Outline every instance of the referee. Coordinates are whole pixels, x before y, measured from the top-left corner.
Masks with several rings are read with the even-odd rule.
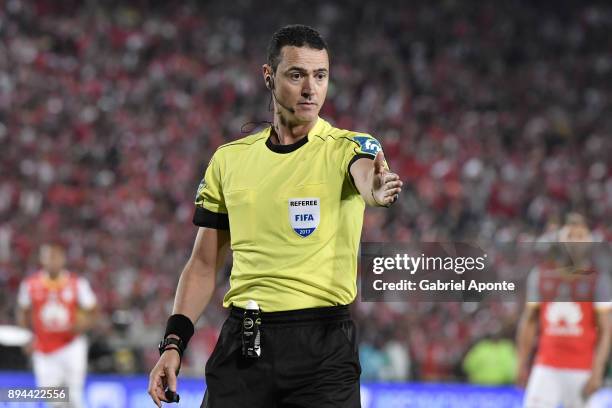
[[[357,255],[365,205],[387,207],[397,200],[402,184],[397,175],[388,171],[380,143],[368,134],[335,128],[317,115],[326,98],[330,70],[328,47],[318,32],[307,26],[291,24],[274,33],[268,48],[268,62],[262,66],[263,79],[274,101],[274,120],[271,126],[260,132],[219,147],[211,159],[197,193],[193,222],[199,227],[192,254],[180,276],[173,309],[160,348],[161,357],[151,372],[148,393],[158,406],[172,398],[176,388],[180,359],[194,330],[194,324],[209,302],[215,286],[216,271],[225,258],[229,246],[234,253],[229,289],[222,302],[229,312],[216,346],[205,367],[207,388],[202,408],[360,408],[360,369],[354,324],[350,318],[348,305],[356,298]]]

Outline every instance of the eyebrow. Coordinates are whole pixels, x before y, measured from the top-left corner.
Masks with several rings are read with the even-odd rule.
[[[308,73],[308,70],[305,69],[301,67],[295,66],[293,66],[289,68],[288,67],[287,72],[292,71],[297,71],[303,73]],[[314,73],[318,73],[323,72],[327,73],[328,71],[328,69],[324,68],[320,68],[313,70]]]

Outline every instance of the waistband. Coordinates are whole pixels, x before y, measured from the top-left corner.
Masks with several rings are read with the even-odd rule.
[[[325,307],[273,312],[260,312],[261,325],[276,324],[290,324],[313,323],[327,323],[345,321],[350,320],[349,305],[342,305],[338,306]],[[241,320],[244,316],[245,309],[232,306],[230,312],[230,318]]]

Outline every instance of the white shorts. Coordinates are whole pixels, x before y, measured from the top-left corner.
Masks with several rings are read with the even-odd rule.
[[[83,389],[87,371],[87,351],[88,347],[86,337],[80,336],[65,346],[51,353],[44,353],[36,351],[33,354],[33,365],[37,386],[42,387],[51,387],[68,386],[70,404],[53,404],[54,407],[62,407],[79,408],[84,407],[83,400]]]
[[[557,408],[562,406],[564,408],[583,408],[590,407],[589,401],[585,401],[582,396],[582,391],[590,375],[590,370],[570,369],[563,369],[542,365],[535,365],[530,375],[525,393],[523,408]]]

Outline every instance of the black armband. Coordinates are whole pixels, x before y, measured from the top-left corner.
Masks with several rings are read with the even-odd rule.
[[[164,338],[168,337],[170,335],[175,335],[179,337],[182,342],[183,350],[186,348],[190,339],[194,333],[194,326],[191,320],[187,316],[180,314],[174,314],[169,317],[167,323]]]

